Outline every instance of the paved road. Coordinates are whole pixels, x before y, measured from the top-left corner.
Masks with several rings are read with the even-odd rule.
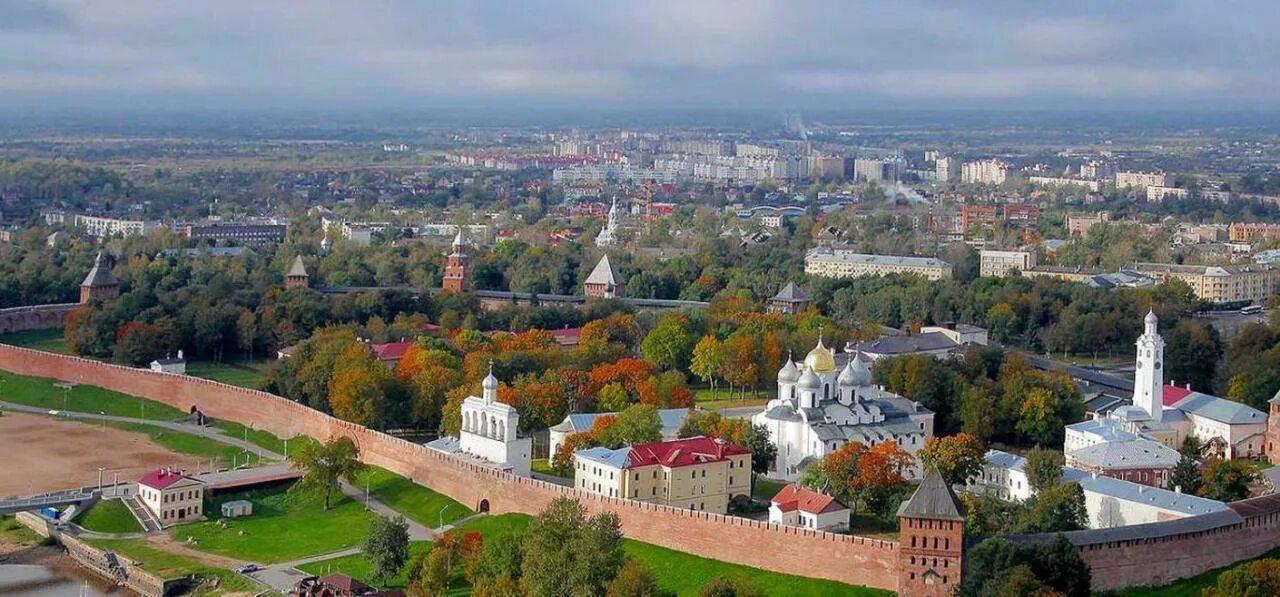
[[[739,407],[725,408],[718,411],[723,418],[740,419],[747,419],[764,410],[765,406],[747,406],[745,407]]]

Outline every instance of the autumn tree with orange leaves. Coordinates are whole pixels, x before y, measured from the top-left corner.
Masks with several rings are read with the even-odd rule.
[[[855,512],[861,506],[883,517],[896,505],[906,484],[906,473],[914,463],[914,457],[893,441],[887,441],[868,447],[859,442],[850,442],[810,466],[805,472],[801,480],[802,484],[819,491],[824,491],[846,504]]]
[[[377,359],[367,345],[359,342],[348,346],[341,354],[334,368],[329,387],[329,404],[334,416],[367,427],[380,427],[385,420],[388,410],[388,395],[392,389],[394,378],[390,370]]]

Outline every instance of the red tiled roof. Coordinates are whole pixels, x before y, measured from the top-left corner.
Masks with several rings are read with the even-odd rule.
[[[707,437],[696,437],[685,439],[639,444],[632,447],[629,468],[657,464],[672,468],[725,460],[731,456],[750,454],[750,451],[742,447]]]
[[[321,578],[320,581],[325,585],[337,588],[343,591],[359,594],[369,590],[371,588],[348,575],[337,573],[332,573]]]
[[[139,483],[153,489],[162,490],[184,479],[188,478],[179,472],[162,469],[158,469],[148,473],[139,479]]]
[[[1166,384],[1163,388],[1162,397],[1163,405],[1167,407],[1171,407],[1178,402],[1193,392],[1193,390],[1188,389]]]
[[[376,357],[380,360],[400,360],[414,342],[408,341],[401,341],[382,344],[375,344],[371,345]]]
[[[786,486],[772,498],[771,502],[779,507],[783,512],[789,512],[798,509],[809,514],[821,514],[847,508],[832,497],[807,488],[792,484]]]
[[[569,328],[548,330],[548,333],[555,338],[558,343],[562,345],[577,345],[580,339],[581,329],[580,327],[577,328]]]

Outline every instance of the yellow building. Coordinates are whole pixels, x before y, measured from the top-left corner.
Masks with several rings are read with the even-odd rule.
[[[980,250],[980,276],[1004,276],[1014,269],[1020,272],[1030,270],[1036,266],[1037,261],[1035,252],[1025,251],[1014,251]]]
[[[847,250],[819,247],[809,251],[805,258],[805,270],[807,274],[838,278],[852,278],[864,276],[881,276],[891,274],[915,274],[930,280],[948,278],[952,277],[952,265],[947,262],[934,258],[863,254]]]
[[[166,468],[152,471],[140,479],[138,483],[137,494],[140,501],[162,527],[166,527],[183,522],[199,520],[203,517],[203,501],[205,485],[202,481],[185,475],[178,471]]]
[[[614,450],[598,447],[577,451],[574,455],[575,487],[608,497],[625,498],[693,510],[727,513],[730,497],[750,494],[751,453],[743,447],[706,437],[684,439],[635,445]]]
[[[1126,269],[1160,281],[1172,278],[1180,279],[1190,286],[1198,298],[1209,303],[1262,303],[1275,294],[1280,280],[1280,273],[1273,266],[1259,264],[1227,266],[1183,265],[1152,263],[1135,263]]]
[[[1095,276],[1106,274],[1104,270],[1079,267],[1053,266],[1041,265],[1020,272],[1021,276],[1029,278],[1047,277],[1076,282],[1085,282]]]

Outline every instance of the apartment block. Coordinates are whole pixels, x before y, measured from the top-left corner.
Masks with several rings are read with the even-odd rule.
[[[980,276],[1003,276],[1014,270],[1024,272],[1036,267],[1037,263],[1036,253],[1029,251],[1016,251],[982,250],[980,254]]]
[[[1010,165],[998,160],[991,159],[973,162],[967,162],[962,165],[961,174],[962,183],[998,185],[1005,183],[1012,169]]]
[[[1275,294],[1280,280],[1280,271],[1269,265],[1259,264],[1224,266],[1185,265],[1152,263],[1135,263],[1124,269],[1161,281],[1172,278],[1179,279],[1187,283],[1201,300],[1214,304],[1247,303],[1261,304]]]
[[[864,276],[881,276],[891,274],[911,274],[918,275],[930,280],[950,278],[952,274],[952,264],[935,258],[864,254],[848,250],[819,247],[809,251],[805,258],[805,270],[807,274],[838,278],[852,278]]]
[[[1123,171],[1115,173],[1115,186],[1118,188],[1135,187],[1173,187],[1173,176],[1165,173],[1151,173],[1143,172]]]

